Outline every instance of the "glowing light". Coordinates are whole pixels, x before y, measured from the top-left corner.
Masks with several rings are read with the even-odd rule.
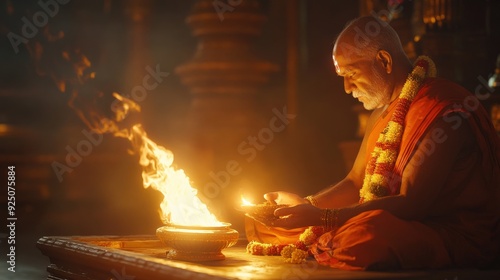
[[[244,206],[254,206],[255,204],[249,201],[242,196],[241,199],[241,205]]]
[[[9,130],[9,126],[5,124],[0,124],[0,134],[7,133]]]
[[[341,70],[338,64],[338,62],[335,57],[335,55],[332,55],[332,57],[334,64],[337,75],[338,73],[339,75]]]

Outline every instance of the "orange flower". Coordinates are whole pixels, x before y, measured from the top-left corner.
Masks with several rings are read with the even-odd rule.
[[[395,111],[387,125],[378,138],[374,151],[372,153],[365,170],[365,176],[362,189],[360,191],[360,202],[364,202],[388,195],[395,195],[400,189],[391,189],[389,186],[389,177],[393,170],[399,151],[402,137],[404,130],[404,119],[408,111],[412,101],[417,94],[425,78],[435,76],[437,72],[433,61],[428,56],[420,56],[417,59],[412,70],[404,84],[398,99],[396,106]]]

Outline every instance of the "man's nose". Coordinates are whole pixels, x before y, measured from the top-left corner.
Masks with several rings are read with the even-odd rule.
[[[349,79],[345,77],[344,80],[344,89],[347,94],[351,94],[353,89],[353,85],[349,80]]]

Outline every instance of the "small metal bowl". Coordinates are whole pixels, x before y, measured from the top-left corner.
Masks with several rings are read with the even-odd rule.
[[[274,211],[279,208],[286,207],[290,206],[289,205],[283,204],[274,204],[262,203],[264,204],[252,205],[247,205],[241,206],[241,210],[247,214],[253,217],[258,217],[263,218],[269,220],[275,219],[278,217],[274,216]]]

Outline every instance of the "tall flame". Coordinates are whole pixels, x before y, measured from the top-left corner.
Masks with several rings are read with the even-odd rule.
[[[119,123],[126,118],[131,111],[140,112],[141,109],[139,105],[133,101],[116,93],[112,93],[117,102],[114,108],[114,119],[103,117],[89,121],[84,115],[80,115],[87,125],[91,125],[94,131],[100,133],[111,133],[116,137],[127,138],[131,143],[135,152],[139,154],[139,164],[143,167],[142,175],[144,188],[152,188],[163,194],[163,199],[160,205],[160,212],[161,220],[167,224],[171,224],[197,226],[219,226],[223,225],[208,209],[206,205],[201,201],[197,195],[197,190],[191,186],[189,178],[182,169],[177,169],[173,167],[174,156],[172,152],[162,146],[158,145],[148,137],[141,124],[134,124],[130,129],[126,128],[120,128]]]
[[[191,186],[189,178],[182,169],[176,169],[172,166],[174,157],[172,152],[157,144],[147,137],[147,135],[139,123],[132,128],[131,140],[136,143],[140,142],[139,150],[140,156],[139,162],[143,169],[142,175],[144,188],[150,187],[161,192],[164,198],[160,205],[161,213],[161,218],[164,223],[171,223],[181,225],[212,226],[216,226],[223,225],[208,209],[206,205],[198,198],[196,189]]]
[[[223,225],[208,209],[206,205],[201,201],[197,195],[197,190],[191,186],[189,178],[182,169],[177,169],[173,167],[174,156],[172,152],[162,146],[158,145],[148,137],[141,124],[134,124],[131,129],[120,129],[117,124],[127,117],[130,111],[140,112],[140,106],[133,101],[116,93],[112,93],[118,102],[115,107],[115,119],[103,118],[100,119],[100,124],[95,127],[96,131],[100,133],[112,133],[114,136],[126,138],[131,142],[134,149],[139,155],[139,163],[143,169],[142,175],[144,188],[153,188],[163,194],[163,200],[160,205],[160,212],[161,220],[165,223],[170,224],[197,226],[219,226]]]

